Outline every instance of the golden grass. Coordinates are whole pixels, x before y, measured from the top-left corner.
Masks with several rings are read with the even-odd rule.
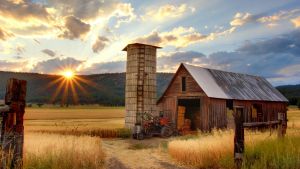
[[[234,131],[215,131],[211,134],[200,134],[195,137],[191,137],[191,139],[183,139],[189,137],[177,138],[174,140],[169,142],[168,147],[168,152],[172,158],[181,163],[186,165],[195,166],[201,168],[227,168],[223,166],[229,165],[229,168],[233,166],[233,145]],[[245,131],[245,143],[246,149],[253,147],[262,142],[266,142],[271,141],[275,142],[277,139],[277,132],[275,129],[272,133],[268,132],[255,132]],[[292,139],[290,140],[296,140],[300,135],[300,110],[296,109],[290,109],[288,112],[288,124],[287,137]],[[297,155],[300,157],[300,154]]]
[[[105,130],[109,130],[123,128],[125,124],[124,121],[124,117],[125,113],[124,108],[115,108],[107,107],[109,108],[100,107],[96,108],[82,107],[73,107],[69,108],[28,108],[26,109],[24,125],[25,127],[25,131],[31,132],[40,131],[44,132],[48,131],[52,133],[72,132],[76,131],[80,132],[97,131],[105,129]]]
[[[50,120],[71,119],[105,119],[120,118],[124,118],[125,114],[125,110],[122,108],[98,108],[100,109],[92,108],[88,108],[82,107],[84,108],[26,108],[26,112],[24,118],[26,120]]]
[[[178,161],[191,166],[206,167],[218,166],[219,161],[230,154],[231,156],[233,153],[233,144],[234,132],[231,130],[224,131],[213,131],[213,133],[208,135],[206,134],[200,134],[194,139],[181,140],[181,139],[169,142],[168,147],[168,151],[171,156]],[[248,146],[254,145],[258,141],[267,139],[271,139],[275,137],[274,134],[270,136],[269,133],[264,133],[256,132],[258,133],[249,132],[245,132],[245,144]]]
[[[80,169],[78,168],[95,169],[102,168],[103,166],[105,156],[101,146],[101,142],[100,138],[95,137],[81,136],[64,136],[52,134],[30,133],[25,133],[24,156],[24,168],[42,168],[69,169]]]

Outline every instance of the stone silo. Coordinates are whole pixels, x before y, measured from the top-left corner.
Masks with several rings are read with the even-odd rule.
[[[125,126],[132,129],[136,122],[139,118],[138,113],[150,113],[152,114],[156,112],[156,49],[161,47],[151,45],[136,43],[129,44],[122,50],[127,52],[126,78],[125,105],[126,109]]]

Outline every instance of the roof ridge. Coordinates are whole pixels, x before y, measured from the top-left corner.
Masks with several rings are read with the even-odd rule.
[[[265,78],[263,76],[255,75],[246,73],[242,73],[234,72],[223,70],[212,68],[203,67],[190,64],[185,63],[181,63],[185,65],[194,67],[199,68],[210,70],[214,71],[218,71],[228,73],[232,73],[241,75],[254,76],[252,77]]]

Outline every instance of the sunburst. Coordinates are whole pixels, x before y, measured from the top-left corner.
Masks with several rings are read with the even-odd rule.
[[[54,80],[45,87],[48,88],[52,87],[55,85],[59,86],[55,89],[55,91],[52,95],[49,103],[53,103],[62,92],[61,104],[64,105],[68,105],[70,100],[69,97],[71,94],[73,104],[78,104],[79,99],[78,96],[78,91],[82,92],[86,97],[90,97],[87,91],[83,86],[83,84],[96,88],[97,86],[95,83],[86,79],[82,76],[76,75],[75,71],[71,69],[62,69],[59,74],[58,78]]]

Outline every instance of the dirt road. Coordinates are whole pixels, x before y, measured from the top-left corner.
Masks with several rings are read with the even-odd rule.
[[[129,139],[103,139],[103,147],[107,155],[106,160],[106,164],[105,168],[108,169],[187,169],[184,167],[180,166],[173,161],[168,155],[165,148],[167,140],[159,138],[151,138],[153,139],[148,139],[141,141]]]

